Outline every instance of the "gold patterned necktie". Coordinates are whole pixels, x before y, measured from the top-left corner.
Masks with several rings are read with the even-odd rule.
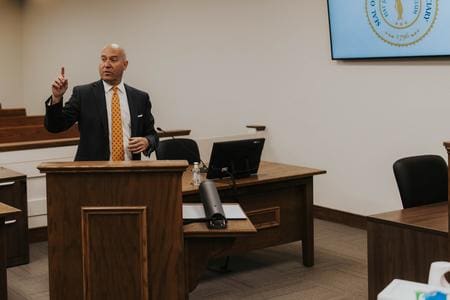
[[[118,93],[118,87],[114,85],[113,90],[111,109],[111,157],[112,161],[123,161],[124,159],[123,136],[121,114],[120,105],[120,101]]]

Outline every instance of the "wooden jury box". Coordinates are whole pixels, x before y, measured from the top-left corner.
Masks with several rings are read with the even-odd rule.
[[[0,168],[0,201],[6,204],[21,210],[21,212],[6,218],[5,222],[6,228],[6,240],[7,266],[9,267],[29,263],[28,223],[27,203],[26,184],[26,175],[1,167]]]

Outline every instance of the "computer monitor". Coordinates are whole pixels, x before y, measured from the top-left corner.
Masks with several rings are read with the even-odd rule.
[[[264,138],[254,138],[256,139],[239,140],[213,143],[213,146],[209,163],[208,172],[206,177],[210,179],[228,177],[240,178],[249,176],[257,173],[259,167],[261,155],[265,140]]]

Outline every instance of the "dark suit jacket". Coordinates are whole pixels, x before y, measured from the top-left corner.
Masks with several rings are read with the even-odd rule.
[[[109,140],[108,121],[106,105],[106,99],[102,80],[90,84],[74,87],[72,96],[63,107],[62,102],[54,105],[49,105],[51,102],[51,96],[46,102],[45,126],[48,131],[56,133],[69,129],[77,121],[80,134],[80,139],[75,159],[77,161],[109,160],[110,155]],[[149,156],[153,150],[157,147],[159,141],[154,127],[154,119],[151,113],[151,104],[147,93],[125,85],[128,101],[131,119],[131,137],[146,137],[150,143],[150,147],[144,154]],[[133,160],[140,160],[140,153],[138,154],[133,154]]]

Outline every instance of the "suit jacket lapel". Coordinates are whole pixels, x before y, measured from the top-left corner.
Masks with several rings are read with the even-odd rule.
[[[100,118],[100,120],[103,126],[105,135],[108,139],[108,143],[109,142],[108,123],[108,119],[106,105],[106,100],[103,82],[101,80],[93,83],[94,99],[97,105],[98,111]]]
[[[135,101],[134,103],[133,98],[135,96],[129,86],[125,84],[125,88],[127,96],[130,114],[131,128],[131,137],[135,136],[137,135],[136,120],[137,111],[136,113]]]

